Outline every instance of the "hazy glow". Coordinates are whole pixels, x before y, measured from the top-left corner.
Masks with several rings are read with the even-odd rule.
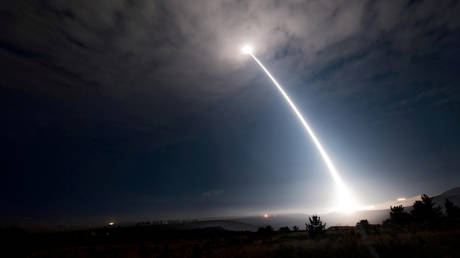
[[[245,54],[252,54],[253,52],[253,47],[249,45],[246,45],[241,48],[241,52]]]
[[[278,89],[289,104],[308,133],[312,139],[327,167],[333,179],[336,184],[336,188],[338,197],[337,202],[335,209],[337,211],[345,212],[350,213],[360,208],[357,203],[341,178],[339,174],[331,160],[319,141],[311,128],[295,105],[278,82],[265,67],[255,56],[252,52],[252,48],[250,46],[246,46],[242,48],[242,52],[247,54],[251,56],[263,70],[267,75],[273,82]]]
[[[113,222],[109,222],[108,225],[112,226],[116,223]]]
[[[264,214],[263,217],[266,219],[269,217],[268,214]]]
[[[402,197],[403,198],[398,198],[397,201],[400,202],[406,201],[406,198]]]

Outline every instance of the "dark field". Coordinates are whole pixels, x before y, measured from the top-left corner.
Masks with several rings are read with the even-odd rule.
[[[1,257],[165,257],[373,257],[372,252],[380,257],[459,257],[460,251],[460,228],[422,229],[415,227],[394,228],[371,225],[369,228],[360,230],[356,227],[329,228],[323,236],[314,239],[309,238],[307,232],[303,231],[291,232],[239,232],[227,231],[217,228],[189,230],[178,230],[173,228],[148,226],[144,227],[109,228],[93,230],[53,233],[40,233],[30,234],[17,229],[8,229],[2,231],[6,245],[2,252]]]

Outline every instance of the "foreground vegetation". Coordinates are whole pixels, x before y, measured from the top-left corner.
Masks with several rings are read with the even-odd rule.
[[[424,196],[422,201],[416,202],[409,213],[403,207],[392,207],[389,220],[380,225],[371,225],[364,219],[355,226],[333,227],[326,229],[319,216],[312,216],[307,221],[305,230],[293,229],[283,227],[276,231],[270,226],[263,227],[256,232],[242,232],[228,231],[218,228],[183,230],[170,225],[153,225],[130,227],[111,227],[89,230],[54,233],[29,234],[19,229],[2,229],[5,246],[0,253],[2,257],[177,257],[393,257],[460,257],[460,210],[451,203],[446,201],[445,213],[433,205],[429,197]]]
[[[112,235],[96,237],[88,236],[89,232],[82,232],[64,233],[31,237],[35,243],[27,242],[17,243],[13,246],[9,244],[9,250],[3,249],[2,257],[70,257],[74,258],[83,257],[373,257],[372,254],[376,254],[380,257],[457,257],[460,250],[460,230],[418,231],[412,231],[404,229],[387,229],[380,226],[368,231],[365,238],[356,227],[344,227],[328,231],[319,238],[309,238],[305,231],[279,233],[275,232],[264,234],[252,232],[229,232],[218,229],[192,230],[172,232],[150,232],[146,235],[138,236],[135,229],[122,229],[111,230]]]

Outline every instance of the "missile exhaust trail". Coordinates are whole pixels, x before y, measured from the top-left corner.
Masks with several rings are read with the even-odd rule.
[[[263,70],[276,86],[288,103],[309,134],[320,153],[324,161],[334,180],[341,180],[341,179],[334,165],[326,152],[319,141],[311,128],[303,117],[302,115],[295,105],[277,81],[270,73],[260,61],[252,54],[250,54],[251,56]]]
[[[322,146],[312,129],[302,115],[293,102],[278,82],[252,52],[252,48],[246,47],[242,49],[243,53],[250,55],[272,81],[293,110],[313,141],[320,154],[326,165],[332,177],[338,188],[339,195],[340,199],[340,205],[342,206],[342,210],[347,211],[351,211],[356,208],[352,197],[345,184],[339,174],[330,158]]]

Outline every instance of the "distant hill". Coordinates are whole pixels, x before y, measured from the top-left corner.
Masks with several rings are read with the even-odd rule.
[[[350,214],[336,213],[318,214],[321,218],[322,221],[327,223],[326,227],[335,226],[346,226],[348,225],[353,226],[362,219],[367,219],[370,223],[375,224],[380,223],[389,217],[389,210],[368,210],[364,211],[358,211]],[[297,226],[301,229],[305,228],[306,219],[312,214],[300,214],[285,214],[273,216],[268,218],[264,218],[260,216],[256,217],[246,217],[235,219],[246,224],[254,225],[256,228],[267,225],[270,225],[276,229],[285,226],[294,227],[292,226]]]
[[[350,214],[336,213],[319,214],[322,220],[327,223],[327,227],[334,226],[353,226],[362,219],[367,219],[372,224],[381,224],[385,219],[389,218],[390,206],[402,205],[406,207],[412,206],[415,201],[421,199],[421,194],[402,201],[393,200],[375,205],[378,209],[364,210],[355,212]],[[250,225],[256,229],[261,226],[270,225],[276,229],[285,226],[297,226],[302,229],[305,227],[306,219],[312,215],[299,213],[297,214],[285,214],[273,216],[266,218],[261,217],[263,216],[246,217],[236,218],[231,220],[242,223],[245,225]],[[460,207],[460,186],[449,190],[439,195],[433,197],[435,203],[443,208],[446,199],[448,199],[456,205]]]
[[[390,206],[397,206],[402,205],[403,207],[407,207],[412,206],[415,201],[420,200],[421,200],[421,195],[422,194],[411,197],[404,198],[401,200],[399,199],[391,200],[384,202],[372,205],[370,207],[371,210],[385,210],[390,208]]]
[[[433,199],[436,204],[442,207],[444,207],[445,199],[447,199],[455,204],[455,205],[460,207],[460,187],[456,187],[456,188],[451,189],[437,196],[434,196]]]
[[[258,226],[234,220],[204,220],[202,221],[198,221],[186,224],[186,227],[190,229],[205,228],[222,228],[227,230],[238,231],[256,231]]]

